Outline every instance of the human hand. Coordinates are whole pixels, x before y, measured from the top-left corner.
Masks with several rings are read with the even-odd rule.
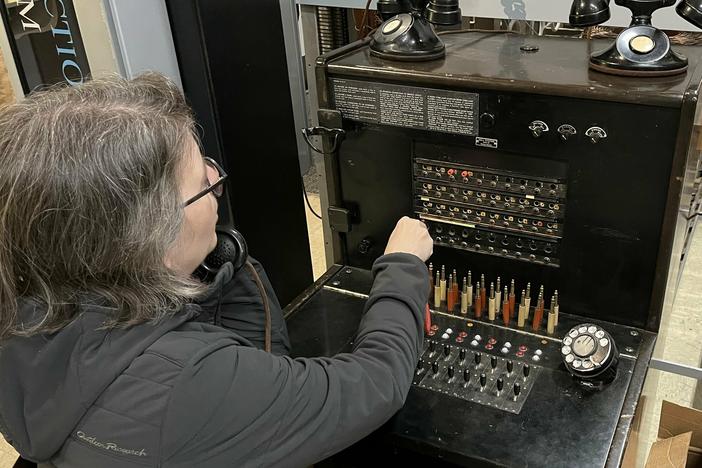
[[[433,241],[429,234],[427,227],[423,222],[405,216],[399,220],[395,228],[391,234],[385,250],[385,254],[396,253],[407,253],[412,254],[418,257],[424,262],[433,254]]]

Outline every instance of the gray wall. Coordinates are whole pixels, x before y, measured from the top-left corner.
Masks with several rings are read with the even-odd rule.
[[[177,59],[175,53],[167,10],[163,0],[103,0],[115,45],[115,52],[120,72],[124,77],[132,78],[144,71],[158,71],[169,77],[182,87]]]

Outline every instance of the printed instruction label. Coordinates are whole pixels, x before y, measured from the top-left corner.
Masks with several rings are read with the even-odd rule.
[[[479,110],[479,95],[475,93],[449,91],[346,79],[332,79],[332,86],[335,108],[341,112],[344,118],[363,122],[434,131],[461,135],[474,136],[478,134],[477,117]]]

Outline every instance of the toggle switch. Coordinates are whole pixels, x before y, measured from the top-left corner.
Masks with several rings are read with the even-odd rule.
[[[439,365],[437,361],[434,361],[431,365],[432,372],[433,374],[437,374],[438,373]]]
[[[588,129],[585,133],[586,136],[590,138],[590,140],[593,144],[597,144],[601,140],[607,138],[607,134],[605,130],[597,126],[593,126]]]
[[[495,368],[496,369],[498,362],[497,357],[495,356],[491,356],[491,366],[494,372]]]
[[[525,364],[523,368],[523,373],[525,381],[526,379],[530,373],[530,366],[527,364]]]
[[[562,124],[564,125],[559,126],[557,131],[560,135],[560,136],[563,141],[567,141],[570,137],[575,135],[577,134],[577,130],[572,125],[568,124]]]
[[[548,125],[544,122],[540,120],[536,120],[531,122],[527,129],[531,130],[531,131],[534,138],[538,138],[544,133],[549,131]]]
[[[448,378],[451,379],[454,377],[455,369],[454,371],[454,366],[450,365],[447,370]]]
[[[479,365],[481,363],[482,355],[481,353],[477,352],[474,356],[474,361],[476,365]]]
[[[517,396],[518,397],[521,392],[521,386],[518,382],[514,384],[514,389],[515,400]]]
[[[424,360],[420,358],[418,361],[417,368],[417,370],[421,370],[423,368],[424,364]]]
[[[482,373],[480,376],[480,384],[483,389],[485,387],[487,382],[487,378],[486,374]]]
[[[506,367],[509,375],[510,374],[513,372],[513,365],[514,367],[513,361],[509,360],[508,360],[506,364]]]
[[[466,357],[466,349],[464,348],[460,348],[459,353],[459,357],[460,361],[464,361]]]
[[[503,390],[504,386],[504,382],[503,378],[498,378],[496,383],[498,392],[500,392]]]
[[[464,381],[467,383],[470,381],[470,373],[469,369],[464,369],[463,376]]]
[[[434,352],[435,351],[436,343],[434,340],[430,340],[429,343],[429,350],[430,352]]]
[[[450,355],[451,349],[449,345],[447,344],[445,344],[443,350],[444,356],[448,357]]]

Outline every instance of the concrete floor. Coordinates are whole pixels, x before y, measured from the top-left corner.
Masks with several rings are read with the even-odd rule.
[[[8,444],[0,437],[0,467],[5,468],[11,468],[17,459],[17,455],[10,445]]]
[[[306,211],[310,249],[312,256],[313,276],[316,281],[327,269],[324,250],[323,230],[322,221],[316,218],[306,206]],[[316,213],[321,215],[320,201],[319,196],[315,193],[308,193],[308,197],[310,204]]]

